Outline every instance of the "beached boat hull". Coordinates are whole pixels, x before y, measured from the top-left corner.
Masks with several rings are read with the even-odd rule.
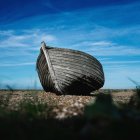
[[[104,74],[103,69],[101,64],[97,59],[90,55],[83,52],[69,49],[59,48],[53,48],[46,46],[44,42],[40,50],[40,53],[38,57],[36,65],[39,78],[43,88],[46,92],[54,92],[58,94],[60,94],[87,95],[91,93],[91,92],[100,88],[104,85]]]

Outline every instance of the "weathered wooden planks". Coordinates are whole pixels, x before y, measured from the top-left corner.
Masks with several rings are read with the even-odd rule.
[[[40,54],[38,57],[36,65],[37,65],[37,70],[39,77],[41,83],[45,91],[52,91],[61,94],[83,94],[87,95],[88,94],[94,90],[96,90],[100,88],[104,85],[104,74],[103,69],[101,64],[97,59],[90,55],[83,52],[68,49],[54,48],[50,48],[45,45],[43,42]]]

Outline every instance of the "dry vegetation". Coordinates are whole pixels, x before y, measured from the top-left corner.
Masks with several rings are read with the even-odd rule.
[[[30,101],[38,103],[38,102],[43,103],[45,103],[53,108],[52,113],[53,113],[53,117],[61,119],[62,118],[64,118],[72,116],[80,115],[83,113],[84,109],[85,106],[91,103],[93,103],[97,95],[101,93],[99,92],[103,92],[107,94],[111,93],[114,102],[117,103],[127,103],[130,99],[130,97],[134,94],[134,90],[104,90],[93,92],[94,93],[90,96],[86,96],[68,95],[63,95],[59,96],[54,93],[47,92],[47,93],[43,91],[25,90],[18,90],[13,91],[3,90],[4,91],[0,91],[0,96],[4,103],[8,102],[7,108],[13,110],[18,110],[19,108],[20,103],[23,101]],[[7,100],[9,101],[6,101]]]
[[[0,91],[0,131],[1,137],[5,140],[29,140],[33,139],[34,140],[59,139],[76,140],[80,139],[85,140],[98,140],[102,139],[106,140],[117,140],[140,139],[139,133],[140,127],[140,89],[136,87],[136,90],[102,90],[94,92],[91,96],[85,96],[63,95],[59,96],[53,93],[46,93],[43,91],[32,91],[34,90],[26,91],[20,91],[6,90]]]

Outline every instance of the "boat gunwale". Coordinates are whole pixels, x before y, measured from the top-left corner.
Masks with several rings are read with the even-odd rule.
[[[70,49],[68,48],[69,49],[65,48],[59,48],[55,47],[45,46],[49,48],[47,49],[52,51],[53,50],[57,51],[58,49],[60,51],[65,50],[65,52],[73,52],[77,54],[77,53],[80,54],[82,55],[80,56],[86,56],[90,58],[95,60],[98,64],[102,66],[100,62],[98,61],[100,60],[98,60],[93,56],[87,53],[77,50]]]

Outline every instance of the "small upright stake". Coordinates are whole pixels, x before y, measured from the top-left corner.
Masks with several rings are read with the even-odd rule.
[[[45,50],[46,45],[44,41],[41,42],[41,47],[44,52]]]

